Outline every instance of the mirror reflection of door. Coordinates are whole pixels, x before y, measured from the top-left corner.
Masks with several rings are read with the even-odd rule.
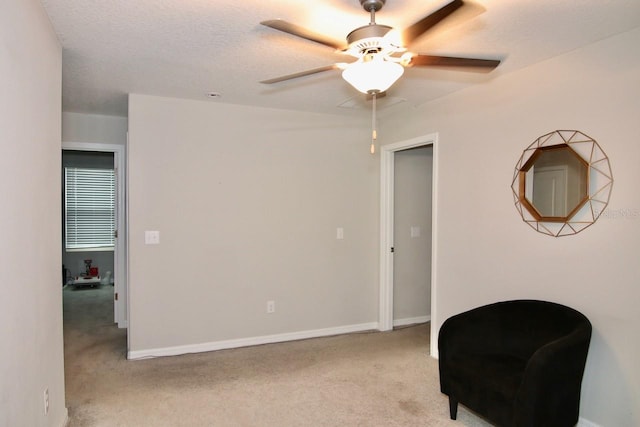
[[[564,220],[571,215],[574,210],[580,207],[587,198],[587,190],[588,172],[586,162],[568,147],[562,146],[535,150],[536,152],[522,169],[524,173],[524,196],[528,203],[527,208],[532,214],[542,218]]]
[[[533,175],[533,204],[542,216],[551,217],[562,217],[568,215],[567,206],[567,200],[568,170],[567,166],[556,166],[552,167],[535,167]]]

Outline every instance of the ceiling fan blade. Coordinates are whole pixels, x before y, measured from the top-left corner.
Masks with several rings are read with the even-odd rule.
[[[455,67],[474,68],[480,71],[490,71],[496,68],[501,62],[500,60],[454,57],[426,55],[414,55],[411,59],[407,66],[411,67],[416,66],[441,67]]]
[[[259,82],[265,84],[271,84],[293,79],[310,75],[322,72],[342,68],[337,64],[333,64],[326,66],[317,68],[296,73],[288,75],[266,80]]]
[[[404,46],[410,45],[413,41],[436,25],[465,4],[462,0],[454,0],[449,3],[438,10],[425,17],[404,30],[402,36]]]
[[[262,21],[261,24],[271,28],[291,34],[312,41],[331,47],[337,50],[341,50],[344,49],[344,45],[326,36],[314,32],[305,28],[280,19],[270,20]]]

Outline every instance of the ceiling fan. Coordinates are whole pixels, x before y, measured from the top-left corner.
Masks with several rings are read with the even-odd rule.
[[[373,101],[373,126],[371,152],[375,151],[374,145],[377,135],[375,128],[376,97],[384,96],[385,92],[403,75],[405,67],[460,67],[471,70],[490,71],[500,65],[500,60],[416,54],[410,52],[407,48],[412,42],[466,4],[463,0],[454,0],[400,32],[389,26],[377,24],[375,20],[375,13],[382,9],[387,0],[359,0],[361,5],[371,15],[369,24],[355,29],[346,36],[346,46],[338,43],[330,38],[289,22],[279,19],[263,21],[261,24],[274,29],[328,46],[340,53],[355,57],[355,61],[348,63],[338,63],[262,81],[265,84],[272,84],[331,70],[342,69],[342,77],[357,90],[372,97]]]
[[[343,78],[361,92],[370,94],[385,92],[403,73],[405,67],[460,67],[489,72],[500,64],[499,60],[416,54],[409,52],[407,46],[423,34],[457,10],[466,4],[461,0],[454,0],[400,32],[389,26],[377,24],[375,20],[375,13],[384,7],[386,0],[359,0],[363,8],[370,13],[371,19],[369,24],[351,31],[346,37],[347,45],[342,45],[327,37],[297,25],[279,19],[263,21],[262,25],[334,48],[337,52],[356,57],[356,61],[349,63],[339,63],[262,81],[260,83],[271,84],[306,76],[326,71],[339,69],[343,70]]]

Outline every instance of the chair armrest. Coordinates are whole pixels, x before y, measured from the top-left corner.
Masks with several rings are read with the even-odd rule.
[[[514,404],[515,424],[524,426],[555,425],[559,418],[567,418],[567,425],[574,425],[578,418],[581,386],[591,335],[591,329],[590,324],[574,330],[571,334],[551,342],[537,350],[528,361],[521,385],[516,396]]]

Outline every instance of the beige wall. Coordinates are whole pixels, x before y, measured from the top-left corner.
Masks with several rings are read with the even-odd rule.
[[[440,99],[383,122],[381,134],[390,135],[389,143],[433,132],[439,133],[437,278],[437,327],[449,316],[472,307],[495,301],[516,298],[536,298],[560,302],[576,308],[588,316],[595,327],[583,385],[581,417],[603,426],[640,426],[640,367],[637,358],[640,353],[640,311],[636,308],[640,298],[638,250],[640,239],[640,169],[637,164],[640,159],[640,49],[640,30],[634,30],[511,74]],[[555,129],[577,129],[596,139],[610,158],[615,181],[608,211],[596,224],[575,236],[556,238],[537,233],[522,221],[514,206],[510,186],[515,165],[523,149],[538,137]]]
[[[64,391],[62,315],[60,205],[60,185],[61,47],[38,0],[4,0],[0,15],[0,74],[2,78],[2,96],[0,100],[0,142],[2,149],[0,160],[0,192],[3,202],[0,212],[1,241],[0,248],[0,282],[2,289],[0,308],[0,426],[63,426],[66,418]],[[49,388],[50,406],[48,416],[44,412],[44,391]]]
[[[135,95],[129,97],[129,164],[130,318],[129,326],[130,352],[354,325],[377,321],[378,277],[378,227],[379,157],[369,155],[367,123],[342,117]],[[160,245],[144,245],[144,230],[159,230]],[[276,313],[266,314],[266,301],[275,300]],[[336,240],[336,228],[344,228],[344,240]]]
[[[67,142],[72,142],[126,145],[127,122],[127,118],[122,117],[80,113],[64,112],[62,115],[62,141]]]

